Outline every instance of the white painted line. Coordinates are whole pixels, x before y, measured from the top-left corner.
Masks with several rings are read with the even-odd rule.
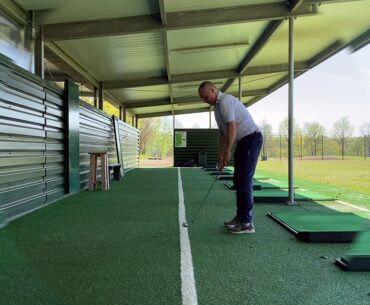
[[[366,212],[370,212],[368,209],[361,207],[359,207],[355,205],[345,202],[344,202],[340,200],[335,201],[343,205],[350,207]]]
[[[180,264],[181,276],[181,282],[182,304],[185,305],[198,305],[197,296],[195,284],[193,264],[192,260],[191,247],[188,232],[188,227],[184,227],[182,223],[186,223],[186,218],[184,200],[184,196],[181,175],[181,171],[178,167],[178,183],[179,205],[178,215],[179,217],[180,244],[180,250],[181,260]]]

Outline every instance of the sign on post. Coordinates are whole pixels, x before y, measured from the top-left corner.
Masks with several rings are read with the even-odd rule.
[[[185,131],[176,131],[175,134],[175,147],[183,148],[187,147],[187,132]]]

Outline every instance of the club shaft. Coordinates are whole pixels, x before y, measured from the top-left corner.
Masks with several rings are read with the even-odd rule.
[[[207,198],[208,198],[208,196],[214,185],[217,179],[214,179],[214,180],[211,185],[206,194],[198,209],[194,215],[191,221],[191,223],[193,223],[198,214]]]

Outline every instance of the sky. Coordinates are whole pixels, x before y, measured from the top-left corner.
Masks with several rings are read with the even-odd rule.
[[[328,132],[332,129],[334,122],[343,117],[348,117],[351,124],[355,126],[355,134],[359,135],[359,126],[365,123],[370,123],[370,44],[354,53],[350,53],[347,49],[342,51],[296,79],[294,85],[294,116],[299,125],[302,126],[304,122],[311,122],[316,121],[325,127]],[[277,133],[279,124],[288,114],[288,86],[286,85],[248,108],[254,119],[258,123],[265,119],[271,124],[275,133]],[[194,127],[209,128],[209,114],[206,113],[177,116],[176,121],[177,125],[188,128]]]

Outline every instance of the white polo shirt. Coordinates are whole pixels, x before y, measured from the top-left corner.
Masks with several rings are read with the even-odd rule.
[[[245,136],[259,130],[252,117],[246,107],[238,99],[231,95],[223,93],[219,91],[214,109],[215,118],[218,126],[226,136],[227,134],[227,123],[235,120],[236,126],[236,141],[238,141]]]

